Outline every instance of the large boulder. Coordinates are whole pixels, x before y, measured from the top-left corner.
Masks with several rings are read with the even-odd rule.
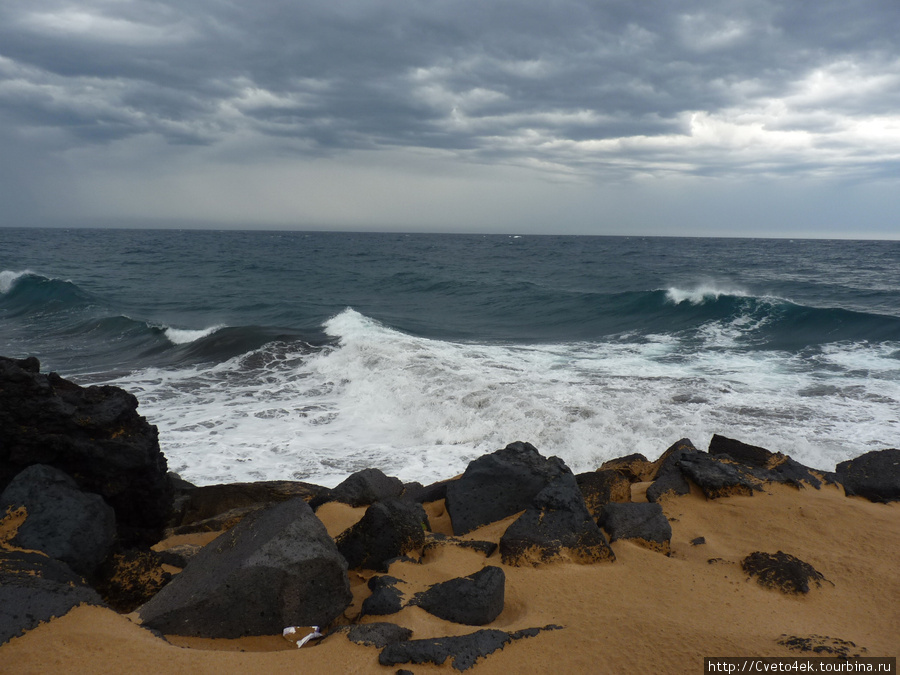
[[[564,473],[571,473],[562,460],[556,457],[545,458],[529,443],[515,442],[505,448],[471,461],[461,478],[446,484],[446,509],[451,519],[454,534],[464,534],[484,525],[500,520],[528,508],[537,494],[550,483]]]
[[[109,386],[81,387],[53,373],[41,375],[39,361],[33,357],[21,360],[0,357],[0,490],[24,469],[33,464],[50,465],[70,475],[83,491],[99,494],[115,509],[119,537],[126,543],[155,543],[160,537],[171,508],[172,490],[167,475],[166,460],[159,448],[157,429],[137,413],[138,402],[134,396],[117,387]]]
[[[0,512],[23,507],[27,514],[11,543],[20,548],[40,551],[67,564],[76,572],[90,577],[110,552],[116,533],[114,510],[98,495],[82,492],[73,479],[49,465],[31,465],[19,473],[0,495]]]
[[[628,539],[652,549],[668,554],[670,550],[670,542],[672,535],[671,527],[659,504],[655,503],[609,503],[603,508],[597,522],[609,535],[611,542],[623,539]]]
[[[444,620],[467,625],[481,626],[492,622],[503,611],[505,592],[505,574],[501,568],[494,566],[488,566],[471,575],[432,585],[429,589],[417,594],[411,603]]]
[[[428,523],[426,514],[421,504],[396,500],[390,500],[382,502],[376,502],[367,509],[362,519],[339,535],[336,541],[338,549],[352,569],[369,569],[386,572],[389,561],[421,548],[425,542],[425,531]]]
[[[887,503],[900,500],[900,449],[884,449],[886,450],[868,452],[851,460],[839,463],[836,468],[837,479],[844,485],[845,493],[850,496],[857,495],[875,502]]]
[[[190,560],[184,570],[138,611],[144,625],[171,634],[215,638],[233,638],[249,635],[279,634],[286,625],[328,625],[349,605],[351,598],[346,563],[323,525],[303,499],[297,498],[253,514],[209,544]]]
[[[514,522],[509,526],[501,538],[499,547],[502,561],[510,565],[534,565],[559,560],[566,560],[585,564],[614,560],[615,556],[606,539],[587,509],[574,475],[567,468],[558,478],[536,495],[528,509]]]
[[[5,550],[0,547],[0,645],[50,619],[63,616],[71,609],[81,604],[102,605],[101,597],[65,564],[35,552]]]

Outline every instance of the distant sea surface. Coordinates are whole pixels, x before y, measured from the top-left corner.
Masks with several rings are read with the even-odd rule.
[[[820,470],[869,450],[900,446],[900,242],[613,237],[430,235],[219,231],[0,229],[0,355],[38,356],[43,366],[81,384],[112,383],[137,395],[141,413],[157,426],[170,468],[197,484],[290,478],[333,486],[354,470],[373,466],[406,480],[428,482],[462,473],[469,460],[517,440],[530,441],[545,455],[560,455],[575,472],[594,469],[607,459],[638,451],[653,459],[683,436],[704,450],[714,432],[789,455]]]

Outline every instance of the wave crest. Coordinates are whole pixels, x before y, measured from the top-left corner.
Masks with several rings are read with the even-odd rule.
[[[225,327],[224,325],[218,325],[203,329],[180,329],[172,327],[164,327],[163,332],[166,337],[172,344],[177,345],[188,344],[209,336]]]
[[[676,305],[687,302],[693,305],[698,305],[706,303],[708,301],[715,301],[724,296],[744,298],[752,296],[746,292],[739,289],[724,289],[709,285],[701,285],[691,289],[686,290],[675,287],[671,287],[666,290],[666,301]]]

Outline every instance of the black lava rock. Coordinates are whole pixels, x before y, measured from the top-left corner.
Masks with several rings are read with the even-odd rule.
[[[648,501],[656,502],[665,494],[685,495],[690,493],[690,486],[679,465],[680,460],[687,455],[693,455],[699,452],[689,439],[684,438],[669,447],[657,461],[658,468],[655,480],[648,488],[646,494]]]
[[[845,493],[849,496],[858,495],[875,502],[887,503],[900,500],[900,449],[884,449],[886,450],[868,452],[854,459],[839,463],[836,468],[837,479],[844,485]]]
[[[631,482],[625,474],[617,470],[607,469],[601,469],[596,471],[583,473],[576,475],[576,480],[589,512],[596,518],[600,513],[604,505],[610,502],[629,502],[631,498]]]
[[[99,595],[65,564],[38,553],[0,549],[0,645],[54,617],[60,617],[79,604],[103,605]]]
[[[336,543],[339,551],[345,557],[350,568],[354,569],[363,568],[386,572],[390,560],[422,547],[425,541],[425,530],[427,526],[427,517],[424,510],[420,504],[394,500],[377,502],[369,507],[361,520],[337,537]]]
[[[215,638],[229,638],[280,633],[285,625],[329,625],[352,601],[346,563],[322,524],[305,501],[297,498],[253,514],[203,548],[169,584],[138,610],[145,625],[170,634]]]
[[[412,634],[412,630],[395,624],[384,622],[377,622],[352,626],[347,629],[347,637],[354,643],[382,648],[395,643],[409,640]]]
[[[502,648],[511,641],[534,636],[542,630],[555,630],[560,626],[547,626],[541,629],[527,629],[510,633],[498,630],[483,629],[467,635],[459,636],[405,641],[388,645],[379,655],[379,664],[386,666],[409,663],[421,664],[430,663],[441,666],[450,658],[453,669],[461,672],[471,668],[480,659]]]
[[[529,443],[515,442],[505,448],[471,461],[461,478],[446,484],[446,507],[451,519],[454,534],[464,534],[484,525],[500,520],[527,508],[539,492],[563,473],[570,472],[562,460],[556,457],[545,458]]]
[[[635,540],[648,547],[666,553],[670,552],[670,542],[672,535],[671,527],[659,504],[655,503],[609,503],[604,507],[597,523],[609,534],[611,542],[623,539]]]
[[[115,511],[119,538],[127,545],[134,543],[152,544],[160,539],[172,506],[173,492],[167,473],[166,460],[159,447],[157,429],[137,413],[138,399],[120,388],[109,386],[80,387],[54,373],[40,374],[38,359],[15,360],[0,356],[0,458],[0,489],[5,488],[15,475],[34,463],[50,465],[71,476],[82,491],[99,494]]]
[[[759,482],[735,465],[714,458],[706,453],[698,452],[687,454],[681,457],[677,463],[683,474],[697,485],[708,499],[713,499],[736,495],[752,496],[754,490],[759,489]]]
[[[759,584],[769,588],[777,589],[790,594],[808,593],[810,589],[810,581],[821,587],[821,581],[827,581],[824,576],[807,563],[789,554],[779,551],[775,554],[756,552],[750,554],[741,561],[741,567],[750,577],[756,577]]]
[[[361,609],[361,616],[370,615],[387,615],[399,612],[404,607],[404,593],[396,586],[404,582],[396,577],[385,575],[371,577],[367,585],[371,592],[370,596],[364,600]]]
[[[810,468],[803,465],[782,453],[774,453],[764,448],[746,444],[740,441],[715,434],[712,438],[709,447],[709,454],[715,457],[720,457],[730,459],[747,467],[752,475],[761,480],[789,484],[800,487],[802,483],[807,483],[818,489],[821,485],[821,481],[812,474]]]
[[[601,465],[600,470],[617,470],[627,477],[631,483],[649,481],[653,479],[657,471],[656,463],[650,461],[642,454],[638,453],[634,453],[629,455],[609,460]]]
[[[490,623],[502,612],[504,606],[505,586],[505,575],[500,567],[488,566],[470,576],[452,579],[432,586],[427,590],[416,595],[411,603],[442,619],[462,624],[480,626]]]
[[[82,492],[71,477],[59,470],[47,465],[31,465],[16,476],[0,496],[0,512],[10,508],[26,507],[27,516],[11,543],[21,548],[41,551],[69,565],[75,572],[90,577],[110,552],[116,533],[114,510],[98,495]]]
[[[398,499],[404,491],[404,484],[397,478],[388,476],[378,469],[368,468],[352,474],[332,490],[317,497],[310,504],[316,509],[320,504],[330,501],[337,501],[355,507],[367,506],[379,501]]]
[[[565,471],[535,497],[530,508],[508,527],[500,540],[501,559],[505,564],[516,565],[530,564],[535,565],[555,560],[566,559],[581,563],[591,563],[614,560],[615,556],[606,539],[588,511],[574,476],[566,467]]]
[[[179,508],[173,515],[170,524],[176,534],[218,530],[230,528],[248,514],[294,498],[301,498],[309,502],[328,492],[328,488],[298,481],[266,481],[230,483],[196,487],[170,474],[170,481],[175,487]]]

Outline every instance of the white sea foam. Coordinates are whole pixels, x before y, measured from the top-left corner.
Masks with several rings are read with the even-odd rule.
[[[30,270],[18,271],[4,270],[0,272],[0,295],[9,292],[15,284],[17,280],[23,276],[34,274]]]
[[[166,327],[163,332],[167,339],[173,344],[180,345],[189,343],[208,336],[223,328],[222,324],[204,329],[199,329],[195,330],[189,329],[179,329],[171,327]]]
[[[666,292],[666,298],[668,302],[676,305],[686,301],[694,305],[702,304],[710,300],[716,300],[723,296],[744,297],[748,297],[748,293],[739,289],[728,289],[722,288],[712,285],[701,285],[691,289],[682,289],[674,287],[668,288]]]
[[[357,469],[374,466],[405,480],[433,481],[460,473],[471,459],[517,440],[533,442],[545,455],[560,455],[575,472],[594,469],[607,459],[639,451],[653,460],[674,441],[686,436],[703,449],[714,432],[787,453],[805,464],[830,471],[835,463],[869,450],[899,444],[900,379],[896,367],[898,346],[874,349],[863,345],[830,347],[812,360],[782,352],[729,349],[727,341],[711,333],[716,348],[688,350],[673,336],[652,336],[633,341],[530,346],[465,344],[418,338],[395,331],[349,309],[325,323],[326,331],[340,344],[314,353],[278,344],[215,366],[176,370],[148,370],[115,382],[138,395],[142,414],[160,427],[160,441],[172,469],[198,484],[241,480],[296,479],[332,486]]]

